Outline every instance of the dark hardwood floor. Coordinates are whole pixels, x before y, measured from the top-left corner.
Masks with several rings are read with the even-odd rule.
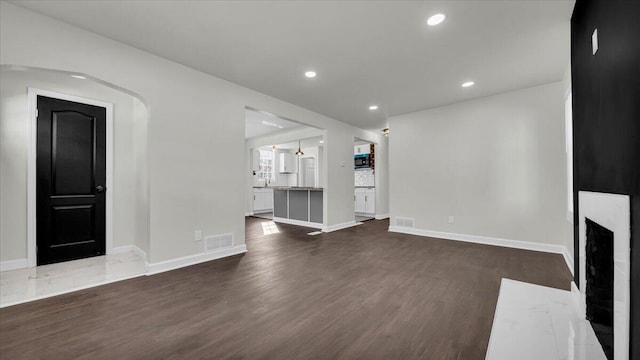
[[[315,236],[305,235],[310,229],[278,224],[279,234],[263,235],[263,219],[247,218],[246,227],[248,253],[151,276],[137,278],[7,308],[0,309],[0,359],[384,359],[484,359],[492,324],[501,278],[509,278],[568,290],[571,277],[560,255],[435,239],[387,232],[388,221],[368,221],[357,227]]]

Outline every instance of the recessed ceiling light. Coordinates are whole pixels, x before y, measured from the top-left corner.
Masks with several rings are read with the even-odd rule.
[[[445,20],[446,16],[444,14],[440,13],[438,14],[436,14],[428,18],[427,23],[429,26],[433,26],[437,25],[441,23]]]
[[[71,75],[71,77],[79,79],[86,79],[86,77],[79,75]]]
[[[371,105],[370,107],[369,105],[369,110],[377,110],[378,108],[378,106],[376,105]]]
[[[312,71],[308,71],[304,73],[307,78],[312,78],[316,77],[316,72]]]
[[[463,85],[460,86],[464,87],[464,88],[473,86],[475,83],[472,81],[468,81],[461,84]]]
[[[324,140],[320,140],[319,143],[323,144],[324,142]]]

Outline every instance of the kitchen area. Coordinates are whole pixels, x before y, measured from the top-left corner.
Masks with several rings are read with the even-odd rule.
[[[252,150],[253,200],[253,216],[269,219],[278,222],[321,229],[323,225],[323,189],[320,185],[323,148],[323,142],[322,137],[313,137],[292,142],[262,147]]]
[[[274,227],[278,223],[297,225],[325,231],[335,231],[325,223],[327,218],[325,181],[330,181],[325,172],[326,160],[326,131],[257,110],[246,108],[246,148],[247,190],[245,215],[265,219]],[[344,144],[350,147],[345,155],[352,154],[351,161],[341,161],[342,181],[349,181],[353,185],[353,190],[342,195],[339,201],[345,211],[349,201],[353,201],[352,221],[337,224],[342,228],[356,225],[364,221],[384,217],[387,213],[378,214],[377,204],[380,190],[377,186],[380,177],[384,185],[384,177],[376,172],[376,152],[378,144],[367,140],[354,137],[351,143]],[[349,214],[348,210],[343,216]]]
[[[322,130],[314,128],[258,111],[247,109],[247,148],[252,188],[250,211],[247,215],[271,220],[277,223],[284,223],[320,229],[323,227],[323,189],[322,185],[323,173],[324,140]]]

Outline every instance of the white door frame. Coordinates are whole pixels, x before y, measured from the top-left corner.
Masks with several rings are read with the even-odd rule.
[[[37,144],[37,96],[39,95],[57,99],[70,101],[107,108],[106,109],[106,203],[105,223],[106,253],[111,254],[113,247],[113,128],[113,104],[97,100],[45,90],[29,87],[28,94],[29,130],[27,196],[27,267],[35,267],[37,263],[36,240],[36,179],[37,171],[36,166]]]

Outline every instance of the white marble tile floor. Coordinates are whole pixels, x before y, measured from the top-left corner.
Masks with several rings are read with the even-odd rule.
[[[111,255],[101,256],[36,267],[0,272],[0,308],[53,296],[82,289],[140,276],[146,274],[146,267],[144,259],[134,252],[130,251]]]
[[[502,280],[486,357],[487,360],[542,360],[607,360],[589,322],[579,316],[579,308],[577,296],[567,291],[507,279]]]

